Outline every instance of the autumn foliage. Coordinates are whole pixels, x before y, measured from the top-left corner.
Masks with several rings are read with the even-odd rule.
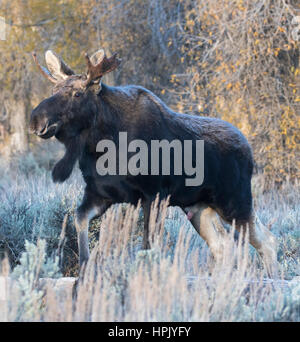
[[[85,70],[83,51],[92,52],[102,46],[109,53],[118,52],[123,61],[121,69],[104,80],[110,84],[136,83],[147,87],[165,100],[167,104],[178,111],[199,115],[217,116],[234,124],[247,136],[253,148],[257,172],[264,173],[265,187],[281,184],[284,180],[292,181],[299,177],[299,111],[300,97],[299,34],[298,19],[300,6],[293,0],[190,0],[180,1],[146,0],[128,0],[30,1],[3,0],[0,15],[5,17],[7,25],[7,41],[0,41],[2,62],[0,66],[0,97],[3,105],[0,112],[0,136],[2,148],[10,151],[29,150],[31,146],[26,127],[31,108],[50,93],[50,88],[35,71],[31,59],[31,53],[34,49],[41,59],[45,50],[51,48],[61,55],[78,73]]]

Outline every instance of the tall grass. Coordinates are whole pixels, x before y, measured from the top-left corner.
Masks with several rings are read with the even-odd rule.
[[[63,275],[77,275],[77,262],[76,237],[73,228],[73,212],[82,195],[82,184],[79,175],[74,175],[72,180],[62,185],[53,185],[47,170],[37,175],[25,176],[16,172],[14,179],[8,174],[1,180],[0,231],[0,244],[10,260],[12,284],[7,302],[8,310],[5,319],[12,321],[300,321],[300,268],[299,193],[295,185],[288,184],[280,191],[260,192],[260,178],[254,179],[253,186],[257,213],[263,223],[270,227],[280,242],[279,258],[283,279],[276,281],[266,280],[266,275],[253,249],[229,229],[222,262],[215,264],[206,245],[194,230],[180,208],[168,208],[164,202],[159,209],[155,204],[152,209],[150,229],[151,233],[151,250],[142,251],[142,210],[128,205],[118,205],[111,207],[101,219],[93,222],[90,231],[91,256],[85,270],[79,277],[76,296],[72,297],[72,286],[59,286],[59,280],[41,281],[41,278],[57,276],[59,267]],[[61,235],[62,225],[67,234]],[[25,240],[30,240],[32,244],[27,243],[25,248]]]

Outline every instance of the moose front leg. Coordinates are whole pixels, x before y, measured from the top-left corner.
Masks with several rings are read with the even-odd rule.
[[[104,200],[96,201],[92,198],[85,192],[84,198],[82,204],[78,208],[76,212],[75,221],[75,225],[77,233],[78,242],[79,256],[80,268],[88,261],[89,257],[89,245],[88,234],[89,222],[94,218],[102,215],[105,211],[111,204],[110,202]]]

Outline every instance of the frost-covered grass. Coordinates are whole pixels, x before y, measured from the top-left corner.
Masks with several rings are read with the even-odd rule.
[[[73,181],[61,185],[57,185],[52,182],[50,172],[38,167],[37,165],[33,166],[29,163],[28,168],[36,171],[28,174],[21,169],[7,166],[6,170],[2,170],[0,185],[0,255],[7,254],[13,268],[19,262],[20,254],[24,249],[25,245],[25,240],[32,242],[36,242],[39,237],[47,241],[47,248],[49,254],[58,248],[62,225],[65,216],[68,215],[67,220],[67,233],[71,233],[65,245],[66,258],[68,258],[72,261],[65,260],[65,263],[72,262],[76,256],[76,237],[72,222],[74,209],[77,205],[81,198],[83,187],[79,177],[74,177]],[[34,163],[34,159],[30,162]]]
[[[254,179],[253,185],[256,211],[262,222],[269,227],[278,238],[280,243],[278,258],[281,266],[282,278],[291,282],[279,281],[275,283],[265,282],[266,275],[253,249],[243,245],[240,240],[234,241],[233,234],[229,233],[223,263],[215,265],[205,244],[191,226],[179,208],[161,208],[162,224],[157,223],[157,209],[153,208],[151,230],[153,238],[152,249],[146,252],[141,250],[142,238],[142,211],[127,205],[118,205],[108,210],[102,219],[93,221],[90,230],[90,245],[92,252],[85,274],[81,278],[76,299],[67,296],[63,299],[48,287],[42,294],[33,280],[42,277],[52,277],[60,272],[65,276],[78,276],[76,238],[73,222],[74,210],[82,198],[83,186],[79,173],[75,173],[68,182],[58,185],[53,184],[49,172],[37,165],[34,158],[28,157],[22,166],[8,167],[3,162],[0,171],[0,249],[3,258],[7,254],[11,267],[11,275],[18,285],[9,303],[9,320],[65,321],[276,321],[300,321],[300,222],[299,187],[286,183],[281,190],[262,193],[259,178]]]

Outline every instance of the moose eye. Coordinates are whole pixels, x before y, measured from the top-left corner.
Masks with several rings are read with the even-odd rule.
[[[81,96],[81,92],[75,92],[74,96],[76,97],[80,97]]]

